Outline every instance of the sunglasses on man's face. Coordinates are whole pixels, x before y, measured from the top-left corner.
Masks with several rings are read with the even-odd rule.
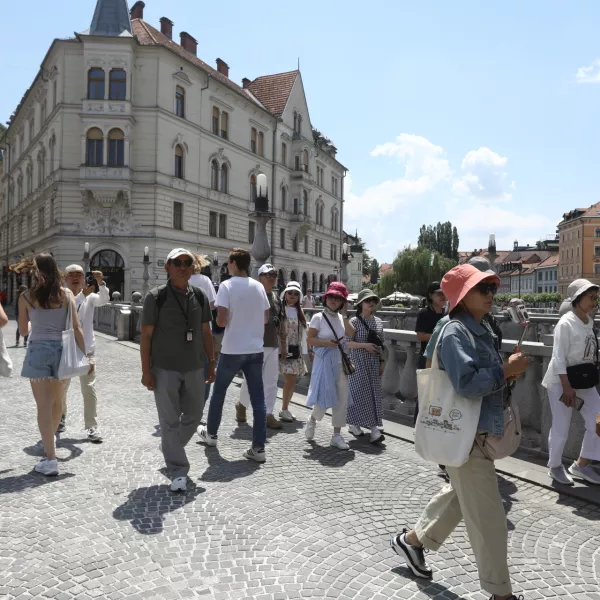
[[[487,295],[490,293],[495,296],[498,290],[498,285],[494,283],[481,282],[474,287],[479,291],[479,293],[483,295]]]
[[[184,260],[176,258],[171,260],[171,264],[172,264],[177,267],[181,267],[182,265],[187,268],[191,267],[193,264],[193,260],[191,259],[184,259]]]
[[[264,274],[263,276],[270,279],[275,279],[277,278],[277,274],[275,273],[266,273],[268,274]]]

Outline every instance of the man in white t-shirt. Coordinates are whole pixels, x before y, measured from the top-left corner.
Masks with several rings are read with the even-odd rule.
[[[64,280],[66,285],[74,295],[79,319],[83,330],[86,349],[91,362],[93,362],[95,349],[95,338],[93,323],[95,308],[109,303],[110,299],[108,289],[103,280],[103,275],[101,271],[94,271],[90,274],[94,278],[87,281],[82,267],[76,263],[66,267]],[[102,436],[98,428],[97,417],[97,396],[95,388],[96,374],[95,368],[92,372],[79,377],[84,406],[84,420],[88,438],[91,442],[98,443],[102,442]],[[63,395],[63,415],[59,426],[58,433],[62,433],[66,428],[67,400],[67,393],[71,380],[67,379],[65,383]]]
[[[231,278],[221,283],[217,296],[216,304],[218,308],[217,325],[225,329],[213,392],[210,403],[206,427],[199,428],[198,432],[201,442],[209,446],[217,446],[217,434],[221,421],[226,392],[235,375],[241,370],[247,382],[253,411],[253,438],[252,447],[243,454],[246,458],[260,462],[265,462],[266,422],[266,409],[262,374],[264,325],[268,323],[270,318],[270,304],[263,285],[249,277],[251,257],[248,251],[236,248],[229,254],[228,269]]]

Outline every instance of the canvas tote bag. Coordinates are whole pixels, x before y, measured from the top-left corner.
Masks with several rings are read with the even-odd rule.
[[[81,350],[77,344],[74,333],[74,318],[72,312],[71,301],[71,294],[66,291],[68,300],[68,307],[66,323],[67,328],[63,331],[62,336],[63,348],[58,373],[58,379],[62,380],[88,374],[89,369],[89,361],[87,357]]]
[[[482,399],[465,398],[456,393],[446,372],[440,369],[438,358],[439,341],[434,351],[431,368],[417,370],[419,413],[415,430],[415,450],[424,460],[453,467],[460,467],[468,461],[476,437]],[[453,320],[448,322],[440,333],[439,340],[441,340],[444,330],[450,323],[457,322],[465,330],[474,348],[475,342],[470,332],[460,321]]]
[[[13,369],[13,364],[8,352],[4,341],[4,337],[2,329],[0,327],[0,376],[7,377],[11,377]]]

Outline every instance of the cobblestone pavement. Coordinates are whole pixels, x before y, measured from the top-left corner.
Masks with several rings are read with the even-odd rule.
[[[89,444],[84,437],[80,395],[71,385],[69,426],[60,448],[61,476],[50,480],[31,472],[39,452],[34,406],[27,382],[18,377],[25,349],[10,348],[18,376],[0,380],[0,598],[106,599],[177,599],[181,598],[281,600],[291,598],[386,599],[483,599],[465,530],[461,525],[440,553],[428,555],[435,570],[433,582],[416,581],[389,548],[389,535],[414,521],[427,501],[443,485],[434,466],[419,460],[410,444],[389,439],[385,448],[376,449],[367,442],[355,441],[349,453],[328,448],[331,426],[323,421],[312,444],[305,440],[301,428],[308,412],[296,408],[300,421],[277,433],[270,432],[267,463],[261,467],[240,457],[249,444],[250,426],[238,426],[233,419],[237,386],[229,396],[218,448],[206,449],[193,441],[189,447],[194,487],[184,495],[173,495],[163,474],[153,397],[139,385],[139,356],[136,350],[103,338],[98,339],[99,415],[106,442],[100,445]],[[500,480],[509,520],[511,572],[517,589],[528,600],[540,598],[600,599],[600,509],[517,480]],[[7,327],[6,339],[13,340],[14,322]]]

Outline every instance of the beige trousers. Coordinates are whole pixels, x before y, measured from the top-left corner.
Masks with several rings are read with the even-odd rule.
[[[507,527],[506,516],[499,490],[494,463],[485,457],[478,446],[474,445],[472,453],[467,463],[460,467],[446,467],[452,484],[446,485],[436,496],[431,499],[415,526],[415,532],[420,542],[428,549],[437,551],[463,518],[477,564],[481,588],[491,594],[504,595],[512,593],[507,561]]]
[[[337,397],[335,405],[331,410],[332,414],[332,426],[335,428],[342,428],[346,426],[347,422],[348,399],[349,393],[349,386],[348,377],[343,371],[341,365],[339,371],[336,383],[336,391]],[[317,422],[322,420],[326,413],[326,409],[316,405],[312,409],[312,416]]]
[[[81,390],[83,398],[84,410],[84,415],[85,429],[97,428],[97,396],[95,388],[96,374],[95,370],[91,374],[79,376]],[[63,415],[67,416],[67,393],[70,385],[71,379],[67,379],[64,386],[63,401]]]

